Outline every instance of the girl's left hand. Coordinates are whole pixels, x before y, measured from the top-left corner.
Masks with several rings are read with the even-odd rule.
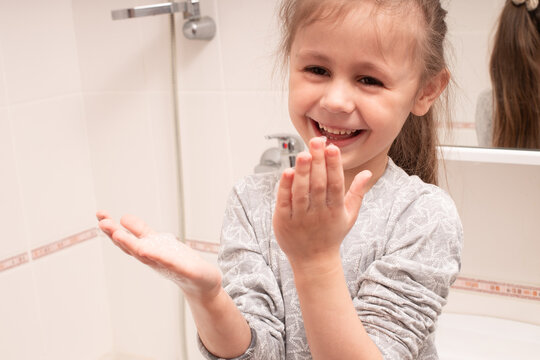
[[[372,175],[370,171],[363,171],[356,175],[346,195],[345,193],[344,176],[339,148],[332,144],[327,147],[324,138],[313,138],[309,144],[310,152],[300,153],[297,157],[295,169],[286,169],[282,175],[278,189],[276,206],[273,219],[274,232],[279,245],[287,256],[294,270],[297,266],[320,264],[325,260],[334,256],[339,256],[339,249],[343,240],[354,224],[359,212],[364,194],[367,190],[367,184]]]

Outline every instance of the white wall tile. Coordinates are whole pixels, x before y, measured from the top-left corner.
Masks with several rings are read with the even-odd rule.
[[[490,32],[494,27],[495,22],[506,0],[477,0],[473,1],[467,0],[453,0],[451,1],[445,1],[446,8],[448,11],[448,18],[447,20],[450,30],[458,28],[462,31],[486,31]]]
[[[95,360],[101,355],[110,351],[113,347],[111,321],[107,296],[104,269],[103,256],[99,241],[94,239],[78,244],[63,251],[36,260],[33,264],[35,272],[45,346],[45,359],[70,359]]]
[[[477,98],[480,93],[485,90],[491,88],[490,78],[488,73],[489,53],[487,39],[487,33],[481,32],[456,32],[454,35],[454,43],[456,50],[456,61],[453,75],[457,85],[456,91],[458,100],[455,105],[455,121],[462,122],[475,122],[475,115]]]
[[[225,109],[224,96],[219,93],[181,93],[179,102],[181,125],[182,155],[184,177],[184,183],[186,234],[188,239],[218,242],[226,202],[232,186],[231,175],[230,141],[235,138],[229,132]],[[245,129],[242,133],[245,137]]]
[[[1,37],[0,40],[0,109],[8,104],[5,77],[4,67],[3,62],[4,64],[3,56],[4,58],[3,52],[4,52],[1,40]]]
[[[233,177],[235,181],[254,172],[254,167],[259,164],[260,158],[264,151],[269,148],[278,146],[277,140],[266,140],[264,136],[276,133],[286,133],[297,134],[289,119],[286,94],[275,92],[230,92],[227,96],[227,103],[231,142],[231,155],[233,170]]]
[[[276,61],[275,55],[279,38],[279,31],[276,21],[276,7],[277,1],[261,0],[231,0],[227,1],[218,1],[220,39],[226,88],[232,90],[273,90],[272,81],[272,75]]]
[[[53,0],[45,2],[36,0],[21,2],[0,2],[0,40],[2,44],[5,76],[10,102],[15,103],[80,91],[80,77],[73,25],[71,0]]]
[[[455,289],[451,289],[448,299],[448,302],[443,311],[447,313],[454,313],[487,316],[511,320],[540,325],[540,307],[537,301],[527,300],[509,297],[493,295]]]
[[[467,277],[491,280],[507,283],[540,286],[540,260],[536,254],[540,253],[540,245],[538,241],[537,216],[540,212],[540,167],[534,166],[503,164],[487,164],[467,162],[447,161],[446,166],[449,184],[449,190],[455,201],[464,227],[465,241],[462,257],[462,275]]]
[[[6,108],[0,108],[0,166],[2,174],[0,178],[0,218],[2,221],[3,240],[0,249],[0,259],[4,259],[22,253],[28,249],[21,200],[19,183],[16,169],[13,149],[12,136],[9,114]]]
[[[31,268],[29,264],[5,271],[0,273],[0,287],[2,294],[0,297],[0,329],[0,346],[2,358],[7,359],[18,359],[23,360],[42,359],[44,351],[44,341],[42,334],[40,323],[40,316],[38,311],[34,281]]]
[[[170,92],[172,88],[172,72],[171,49],[171,25],[170,16],[162,15],[160,16],[152,16],[144,19],[145,21],[138,22],[139,42],[139,46],[142,51],[142,55],[144,63],[145,87],[145,91],[165,91]],[[176,15],[176,17],[181,17],[181,15]]]
[[[127,255],[118,248],[114,246],[110,240],[104,240],[104,251],[106,278],[108,286],[110,308],[113,324],[115,352],[135,355],[138,357],[154,359],[180,359],[180,340],[182,336],[180,306],[180,294],[176,285],[162,277],[150,268]]]
[[[85,104],[88,133],[96,193],[97,207],[107,209],[117,218],[126,213],[132,213],[141,217],[154,226],[159,223],[159,210],[157,198],[157,188],[156,167],[152,131],[147,115],[147,105],[145,95],[140,93],[110,93],[106,94],[85,95]]]
[[[184,37],[182,30],[183,25],[186,21],[180,16],[176,16],[177,42],[177,53],[179,70],[178,79],[178,89],[182,91],[213,90],[218,90],[223,88],[223,70],[220,40],[222,36],[223,27],[217,15],[216,4],[215,0],[202,0],[200,3],[202,15],[211,17],[216,23],[216,35],[211,41],[195,40],[191,40]]]
[[[160,223],[156,224],[159,231],[171,232],[178,234],[179,228],[178,189],[177,160],[175,136],[175,121],[173,113],[173,99],[171,93],[147,93],[148,111],[147,115],[152,127],[152,132],[156,165],[157,189],[160,213]]]
[[[82,116],[82,102],[80,96],[68,96],[48,100],[18,105],[11,108],[13,138],[16,162],[20,181],[23,206],[30,245],[34,247],[48,243],[79,232],[96,225],[93,215],[95,204],[91,168],[89,158],[87,138],[84,120]]]
[[[82,86],[85,91],[132,91],[145,89],[145,70],[144,61],[145,49],[141,48],[140,26],[150,21],[146,18],[136,18],[113,21],[111,15],[112,10],[132,7],[138,5],[136,1],[131,0],[97,1],[73,0],[73,19],[74,20],[82,82]]]

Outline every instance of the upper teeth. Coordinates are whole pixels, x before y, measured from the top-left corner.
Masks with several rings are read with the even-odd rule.
[[[321,128],[327,132],[334,134],[340,135],[344,134],[348,135],[351,134],[357,130],[351,129],[353,130],[344,129],[340,129],[332,128],[319,124],[320,128]]]

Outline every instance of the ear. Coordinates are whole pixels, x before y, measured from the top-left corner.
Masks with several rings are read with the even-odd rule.
[[[449,82],[450,75],[447,69],[444,69],[437,74],[437,75],[433,77],[422,86],[419,91],[415,100],[415,102],[411,111],[414,115],[421,116],[425,115],[429,110],[431,106],[444,90]]]

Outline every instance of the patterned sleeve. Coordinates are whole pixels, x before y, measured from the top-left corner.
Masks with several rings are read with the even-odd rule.
[[[284,330],[284,307],[280,289],[276,279],[265,257],[262,253],[257,239],[261,216],[261,211],[270,211],[271,220],[271,207],[261,204],[261,199],[251,199],[245,195],[243,200],[240,195],[245,191],[246,182],[235,187],[229,200],[223,223],[219,261],[223,276],[223,287],[231,297],[250,325],[252,334],[252,341],[247,351],[237,359],[245,360],[250,359],[261,359],[276,360],[285,358]],[[199,340],[199,347],[204,356],[209,359],[218,359],[207,351]],[[250,216],[246,212],[246,208],[251,210]],[[254,209],[250,204],[256,205]]]
[[[437,319],[445,303],[451,285],[457,276],[460,268],[460,256],[462,244],[462,227],[453,201],[448,197],[437,193],[422,195],[397,216],[383,255],[372,263],[361,278],[361,285],[354,301],[358,314],[365,328],[381,351],[385,359],[437,359],[436,353],[428,354],[423,352],[426,348],[435,349],[423,346],[432,341]]]

